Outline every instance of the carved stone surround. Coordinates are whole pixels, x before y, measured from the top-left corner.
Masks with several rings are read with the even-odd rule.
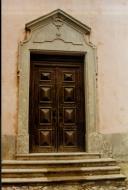
[[[96,95],[96,62],[95,47],[89,42],[90,28],[75,19],[63,11],[58,9],[49,14],[42,17],[31,22],[26,25],[26,39],[20,43],[19,48],[19,72],[18,70],[19,76],[19,105],[18,124],[17,147],[17,154],[29,153],[29,135],[28,131],[29,125],[28,127],[29,111],[29,86],[30,64],[30,52],[36,51],[43,52],[55,52],[59,54],[65,54],[63,53],[72,54],[85,54],[85,65],[84,69],[85,83],[85,91],[86,97],[85,101],[86,127],[86,149],[88,152],[92,150],[92,142],[91,137],[92,139],[93,134],[97,133],[96,128],[97,130],[96,123],[97,114]]]

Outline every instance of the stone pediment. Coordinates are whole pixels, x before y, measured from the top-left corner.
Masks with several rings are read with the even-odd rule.
[[[71,24],[72,22],[72,24],[77,26],[78,27],[87,34],[89,34],[91,30],[92,29],[81,22],[71,16],[65,12],[60,9],[58,9],[48,14],[38,18],[26,24],[25,27],[27,29],[31,29],[37,27],[35,26],[40,26],[42,23],[50,18],[53,18],[54,21],[53,22],[56,26],[58,22],[58,27],[60,22],[61,23],[63,22],[61,21],[69,22]],[[61,26],[61,24],[59,25]]]
[[[30,22],[25,25],[26,33],[27,31],[30,35],[31,34],[27,40],[29,41],[31,38],[31,42],[34,43],[55,42],[53,41],[59,40],[63,41],[65,43],[70,43],[73,45],[82,45],[83,43],[83,35],[89,35],[91,30],[89,27],[82,23],[63,11],[59,9],[58,9],[54,11],[37,19]]]

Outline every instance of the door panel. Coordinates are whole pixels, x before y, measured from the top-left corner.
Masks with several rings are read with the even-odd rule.
[[[30,132],[29,130],[30,136],[30,152],[53,152],[84,151],[84,144],[85,140],[84,137],[85,133],[84,128],[84,101],[83,90],[84,92],[83,85],[83,66],[80,64],[75,66],[69,65],[64,67],[63,64],[52,64],[48,66],[43,65],[39,64],[38,66],[33,64],[31,75],[30,101]]]
[[[82,96],[80,100],[81,93],[80,90],[82,86],[81,81],[80,75],[82,74],[81,71],[80,67],[74,67],[72,68],[59,68],[58,70],[60,78],[59,87],[59,132],[61,139],[59,146],[59,149],[63,151],[82,151],[83,149],[83,145],[81,148],[81,144],[79,142],[79,138],[81,138],[82,144],[84,144],[84,140],[81,133],[81,127],[82,129],[82,133],[84,132],[83,117],[83,111],[81,117],[82,101]]]
[[[55,70],[56,69],[52,68],[34,67],[33,75],[34,91],[35,92],[32,92],[34,95],[32,103],[33,105],[33,122],[32,126],[33,128],[31,136],[32,140],[31,139],[32,145],[32,152],[44,152],[55,151],[56,143],[55,139],[57,138],[55,137],[56,131],[56,120],[54,119],[54,115],[56,100],[56,96],[55,91],[56,85]]]

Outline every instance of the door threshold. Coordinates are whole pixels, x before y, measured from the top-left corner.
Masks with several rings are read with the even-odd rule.
[[[95,152],[87,153],[89,152],[53,152],[55,153],[52,152],[50,153],[34,153],[22,154],[18,154],[15,156],[54,156],[52,155],[57,156],[62,156],[62,155],[64,156],[75,155],[73,156],[78,155],[101,155],[99,153]]]

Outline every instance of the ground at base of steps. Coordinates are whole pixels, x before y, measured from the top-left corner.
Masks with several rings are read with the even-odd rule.
[[[2,186],[2,190],[128,190],[128,181],[124,182],[126,183],[120,184],[100,184],[96,185],[92,184],[88,185],[90,184],[76,184],[78,185],[72,184],[60,184],[62,183],[58,184],[46,185],[47,184],[42,185],[38,184],[34,185],[35,184],[31,185],[20,185],[16,186],[14,185]]]

